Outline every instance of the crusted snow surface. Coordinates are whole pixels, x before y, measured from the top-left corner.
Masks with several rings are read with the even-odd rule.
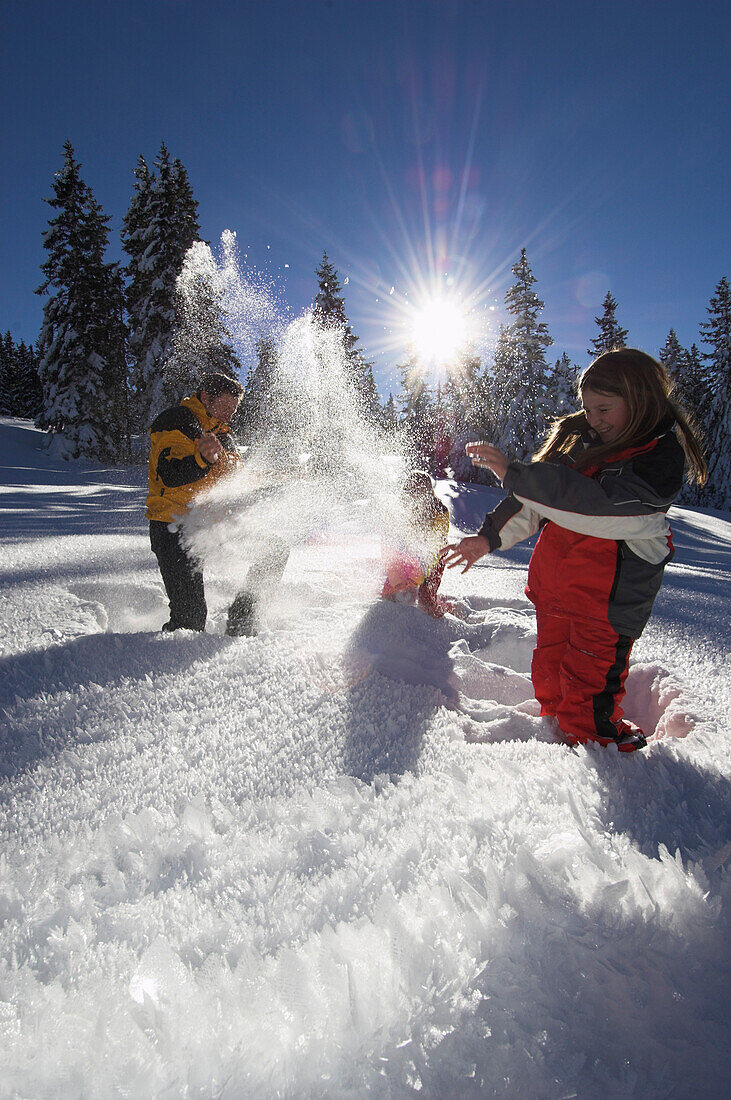
[[[0,1095],[6,1097],[610,1097],[722,1096],[728,1079],[729,698],[727,676],[731,526],[723,514],[676,508],[672,517],[679,552],[630,673],[627,712],[654,737],[647,752],[625,755],[597,748],[568,749],[538,714],[528,677],[536,620],[523,594],[527,546],[444,580],[456,612],[435,622],[411,607],[379,601],[379,544],[362,532],[305,539],[296,547],[259,636],[234,640],[223,635],[229,581],[210,576],[208,633],[162,635],[167,603],[145,533],[141,473],[53,462],[28,422],[0,421],[3,489],[0,859]],[[472,530],[496,496],[489,490],[441,484],[457,529]]]

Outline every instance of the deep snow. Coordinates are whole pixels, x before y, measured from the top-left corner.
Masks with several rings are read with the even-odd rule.
[[[143,520],[143,473],[54,461],[28,421],[0,423],[2,543],[0,962],[0,1095],[4,1097],[490,1097],[721,1097],[728,1077],[729,736],[731,713],[727,668],[731,566],[731,523],[725,514],[678,508],[671,513],[678,552],[630,673],[627,713],[659,737],[644,754],[561,746],[537,714],[528,676],[535,626],[523,589],[529,546],[484,561],[467,574],[448,573],[442,590],[457,599],[457,614],[435,622],[414,609],[379,601],[379,542],[362,529],[317,529],[295,549],[261,635],[235,640],[222,635],[230,579],[209,578],[209,633],[161,635],[167,607]],[[441,483],[456,532],[473,530],[497,495],[491,490]]]

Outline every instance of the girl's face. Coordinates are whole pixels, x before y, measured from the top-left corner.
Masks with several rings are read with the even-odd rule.
[[[619,395],[603,393],[586,388],[581,393],[582,406],[589,426],[600,436],[602,443],[613,443],[621,434],[629,422],[629,412],[626,400]]]

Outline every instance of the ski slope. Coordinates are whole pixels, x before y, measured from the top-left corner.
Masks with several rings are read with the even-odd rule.
[[[233,640],[222,634],[231,582],[208,577],[209,632],[162,635],[167,605],[143,521],[144,473],[54,460],[29,422],[0,422],[1,614],[0,1097],[498,1097],[583,1098],[726,1096],[727,1089],[731,711],[727,671],[731,594],[731,524],[728,515],[678,508],[671,512],[677,550],[650,625],[634,651],[626,710],[654,738],[644,754],[564,746],[537,712],[528,675],[536,621],[523,592],[528,546],[485,560],[464,576],[448,572],[441,589],[456,600],[456,614],[434,622],[413,608],[381,601],[378,540],[360,532],[319,530],[296,546],[260,636]],[[454,533],[472,531],[497,497],[494,491],[444,482],[438,489],[452,511]]]

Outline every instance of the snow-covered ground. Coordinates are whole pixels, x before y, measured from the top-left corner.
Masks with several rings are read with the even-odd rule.
[[[0,420],[2,554],[0,956],[0,1094],[4,1097],[493,1097],[719,1097],[727,1095],[731,708],[727,669],[731,594],[731,524],[728,516],[678,508],[672,514],[678,552],[630,673],[627,713],[659,738],[637,755],[560,745],[537,714],[528,675],[535,619],[523,593],[527,546],[446,577],[442,589],[457,598],[457,614],[435,622],[412,608],[380,601],[377,540],[322,530],[295,549],[263,632],[252,639],[222,635],[228,588],[210,577],[208,633],[162,635],[167,606],[143,520],[144,474],[52,461],[29,422]],[[473,530],[496,493],[442,483],[456,530]]]

